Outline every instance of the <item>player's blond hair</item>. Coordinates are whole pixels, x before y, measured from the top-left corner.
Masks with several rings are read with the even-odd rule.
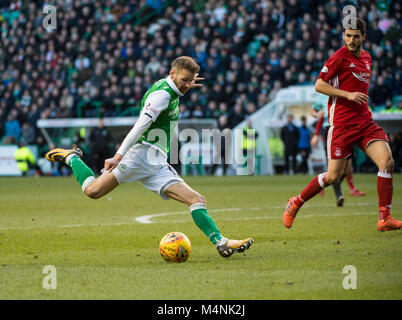
[[[195,74],[196,73],[200,70],[200,66],[196,63],[194,59],[188,56],[180,56],[173,61],[171,67],[173,68],[171,69],[180,70],[185,69]]]

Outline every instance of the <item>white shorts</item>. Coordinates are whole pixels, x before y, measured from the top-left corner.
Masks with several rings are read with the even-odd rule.
[[[181,178],[177,173],[172,166],[167,163],[166,155],[164,155],[154,147],[142,144],[137,144],[130,149],[122,159],[117,167],[112,172],[119,183],[122,184],[128,182],[138,181],[148,189],[160,195],[163,199],[168,200],[169,198],[164,195],[167,188],[173,184],[183,182]],[[157,155],[156,159],[153,155]]]

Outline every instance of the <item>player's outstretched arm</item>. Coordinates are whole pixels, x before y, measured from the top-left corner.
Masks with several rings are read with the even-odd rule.
[[[333,87],[333,86],[321,79],[318,79],[315,85],[315,90],[320,93],[330,96],[334,97],[343,98],[347,99],[347,100],[356,102],[360,104],[364,104],[368,101],[369,97],[365,94],[360,92],[350,92]]]
[[[163,90],[157,90],[149,95],[145,101],[144,106],[138,119],[134,126],[129,133],[125,138],[122,143],[120,147],[113,158],[105,160],[105,169],[111,172],[115,168],[116,168],[123,157],[127,152],[137,141],[142,135],[151,125],[154,121],[155,122],[161,112],[167,108],[170,100],[170,95],[167,91]]]
[[[119,149],[113,158],[106,159],[104,167],[110,172],[117,167],[122,158],[129,149],[136,143],[139,138],[152,123],[152,118],[143,112],[138,119],[134,126],[129,133],[125,138],[122,143]]]

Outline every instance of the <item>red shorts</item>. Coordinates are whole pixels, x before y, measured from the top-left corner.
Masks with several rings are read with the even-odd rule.
[[[377,125],[374,121],[369,121],[371,122],[353,125],[337,126],[331,126],[328,132],[327,143],[328,159],[345,159],[352,154],[353,146],[356,144],[362,151],[366,152],[366,149],[369,143],[376,140],[380,140],[389,141],[387,136],[383,129]]]

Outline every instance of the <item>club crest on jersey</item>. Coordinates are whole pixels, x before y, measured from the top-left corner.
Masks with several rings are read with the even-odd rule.
[[[341,149],[337,148],[336,147],[335,153],[334,153],[336,157],[340,157],[342,154],[342,153]]]

